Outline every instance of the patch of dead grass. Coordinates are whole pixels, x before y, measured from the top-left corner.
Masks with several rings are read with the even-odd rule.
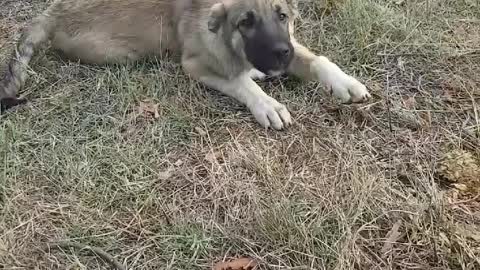
[[[54,55],[41,53],[31,66],[36,71],[25,90],[33,103],[0,118],[0,265],[8,269],[64,269],[69,266],[106,269],[106,264],[91,254],[66,250],[46,252],[42,243],[53,240],[71,240],[100,247],[132,269],[205,269],[226,257],[250,256],[257,259],[261,268],[330,269],[475,269],[479,267],[480,206],[477,200],[460,196],[445,185],[438,169],[448,151],[465,152],[478,160],[480,146],[478,113],[480,76],[478,37],[478,4],[468,0],[403,1],[346,0],[342,1],[301,1],[302,18],[298,26],[300,38],[317,52],[325,54],[367,83],[377,98],[369,104],[346,106],[333,103],[316,83],[302,83],[292,79],[261,83],[263,88],[290,108],[295,120],[294,126],[285,132],[262,131],[242,106],[188,79],[176,64],[168,60],[144,62],[122,67],[91,67],[59,61]],[[13,26],[20,25],[47,1],[7,1],[2,20]],[[147,106],[148,119],[134,116],[139,103],[149,99],[154,108]],[[2,27],[2,40],[15,39],[17,28]],[[1,56],[4,60],[10,52],[2,46]]]

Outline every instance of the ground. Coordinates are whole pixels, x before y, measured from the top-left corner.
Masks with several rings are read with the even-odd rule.
[[[266,92],[287,105],[296,123],[286,131],[264,131],[242,105],[189,79],[177,64],[169,59],[146,61],[126,66],[93,67],[65,61],[49,50],[39,52],[31,66],[31,76],[23,93],[31,102],[0,117],[0,269],[107,269],[106,263],[90,253],[71,249],[45,249],[45,242],[66,240],[102,248],[130,269],[209,269],[213,263],[231,257],[250,256],[256,258],[263,269],[480,269],[480,205],[478,192],[480,141],[480,4],[474,0],[401,1],[397,0],[300,1],[301,18],[297,26],[299,39],[317,53],[325,55],[370,87],[374,99],[365,105],[341,105],[325,93],[318,83],[284,78],[261,83]],[[3,0],[0,9],[0,61],[4,67],[21,28],[51,0]]]

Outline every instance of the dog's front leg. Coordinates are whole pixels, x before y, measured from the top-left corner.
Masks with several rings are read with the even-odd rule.
[[[292,41],[295,52],[294,58],[289,67],[289,73],[306,80],[312,80],[319,81],[325,85],[326,89],[330,91],[343,102],[347,103],[352,102],[363,102],[368,100],[371,96],[364,85],[351,76],[346,74],[336,65],[323,56],[317,56],[308,49],[294,40]]]
[[[281,130],[292,123],[291,116],[286,106],[280,103],[276,100],[265,93],[256,82],[252,80],[247,71],[232,79],[226,79],[218,76],[207,71],[209,69],[200,68],[195,61],[183,61],[183,67],[190,75],[204,84],[209,87],[219,91],[235,99],[248,107],[250,111],[258,122],[265,128],[271,127],[277,130]]]
[[[203,76],[198,79],[202,82],[210,87],[220,91],[225,94],[236,99],[238,101],[247,106],[257,121],[265,128],[271,127],[277,130],[281,130],[291,124],[291,116],[285,105],[281,104],[276,100],[265,93],[256,82],[255,82],[245,73],[236,78],[231,80],[227,80],[213,76]]]

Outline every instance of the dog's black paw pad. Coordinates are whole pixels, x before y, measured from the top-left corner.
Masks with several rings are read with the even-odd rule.
[[[9,109],[14,107],[20,105],[27,103],[28,100],[23,98],[4,98],[0,100],[0,112],[2,112],[2,113]]]

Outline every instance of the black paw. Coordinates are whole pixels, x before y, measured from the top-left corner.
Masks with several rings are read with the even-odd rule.
[[[13,107],[27,103],[27,99],[21,98],[4,98],[0,100],[0,113],[2,113],[9,109]]]

